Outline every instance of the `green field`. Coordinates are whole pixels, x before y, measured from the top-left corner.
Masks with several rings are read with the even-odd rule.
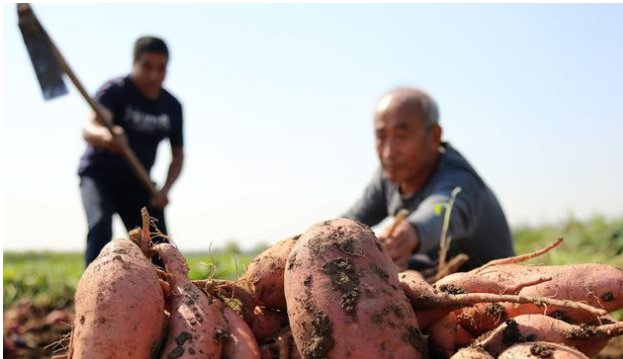
[[[544,246],[559,237],[564,237],[565,241],[562,246],[542,257],[533,260],[532,263],[555,264],[584,263],[608,263],[623,268],[623,218],[615,219],[605,219],[601,217],[596,217],[590,220],[582,222],[570,218],[563,223],[533,228],[516,228],[514,232],[516,253],[525,253]],[[72,293],[83,269],[82,253],[33,252],[15,253],[7,252],[4,254],[3,281],[4,285],[3,304],[5,309],[20,299],[29,298],[38,306],[45,308],[64,308],[71,305]],[[186,253],[191,269],[191,279],[198,279],[210,277],[226,279],[236,278],[253,258],[253,254],[240,252],[235,245],[228,245],[225,250],[213,254],[205,253]]]
[[[49,308],[64,308],[70,305],[74,289],[84,268],[82,253],[36,252],[5,252],[4,256],[3,277],[3,305],[4,309],[22,298],[30,298],[38,307]],[[189,263],[191,279],[202,279],[210,277],[225,279],[233,279],[240,275],[254,256],[233,250],[213,254],[207,253],[187,253],[186,257]]]

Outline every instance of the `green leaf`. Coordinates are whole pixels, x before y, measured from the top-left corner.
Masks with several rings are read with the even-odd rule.
[[[440,216],[446,204],[444,203],[439,203],[434,205],[434,212],[436,216]]]

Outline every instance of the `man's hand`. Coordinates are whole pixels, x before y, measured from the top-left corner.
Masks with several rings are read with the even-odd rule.
[[[394,260],[396,264],[402,267],[406,267],[411,256],[419,247],[420,243],[417,232],[413,227],[410,222],[406,220],[403,220],[397,224],[390,238],[389,235],[392,226],[390,225],[384,228],[381,232],[378,237],[380,239],[389,255]]]
[[[116,154],[122,153],[124,149],[128,146],[128,142],[127,137],[123,128],[119,126],[113,126],[113,134],[109,133],[109,137],[107,137],[106,141],[107,145],[106,146],[109,151]]]
[[[168,204],[169,203],[167,191],[161,190],[151,199],[151,206],[154,206],[153,207],[161,210],[165,208]]]

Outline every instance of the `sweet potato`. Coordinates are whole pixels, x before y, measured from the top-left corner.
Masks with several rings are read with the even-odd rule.
[[[451,357],[451,359],[496,359],[488,353],[482,349],[477,347],[467,347],[460,350]]]
[[[261,253],[252,261],[243,275],[237,281],[209,280],[196,280],[192,283],[209,293],[225,292],[228,297],[234,297],[241,302],[243,316],[248,325],[253,325],[254,309],[258,306],[273,310],[286,312],[286,301],[284,291],[284,272],[288,255],[296,243],[299,235],[278,242]]]
[[[254,305],[263,306],[272,309],[286,311],[286,300],[284,292],[284,272],[288,255],[296,243],[299,235],[280,241],[260,254],[252,261],[247,270],[241,279],[248,282],[250,289],[255,301]]]
[[[433,357],[438,357],[449,358],[456,352],[457,348],[456,338],[457,334],[457,325],[455,313],[450,313],[443,317],[426,328],[425,327],[424,332],[428,337],[428,341],[432,352],[436,353]]]
[[[77,286],[75,296],[75,318],[68,358],[74,359],[151,358],[157,357],[164,334],[165,318],[164,313],[165,303],[162,289],[153,266],[138,246],[127,239],[113,240],[103,248],[100,254],[86,269]]]
[[[418,275],[414,274],[412,270],[400,273],[399,278],[402,287],[416,312],[416,315],[422,328],[444,316],[450,312],[461,307],[473,305],[479,303],[498,303],[502,302],[523,303],[534,303],[539,307],[554,305],[561,307],[585,311],[594,316],[604,315],[606,311],[580,303],[569,301],[552,299],[540,297],[535,297],[487,293],[464,293],[462,289],[452,286],[446,286],[442,292],[429,284]]]
[[[416,317],[420,328],[425,328],[454,310],[455,306],[442,306],[438,307],[432,303],[436,303],[436,299],[439,294],[435,288],[428,283],[420,273],[412,270],[408,270],[399,273],[399,281],[401,286],[411,303],[415,311]],[[420,304],[425,302],[425,306]]]
[[[227,335],[227,327],[223,314],[224,304],[192,285],[188,277],[188,266],[183,256],[175,246],[169,243],[162,243],[152,247],[162,260],[169,275],[171,290],[170,314],[168,322],[168,331],[167,340],[161,356],[162,359],[175,358],[194,358],[198,357],[213,358],[219,358],[222,352],[224,339]]]
[[[256,307],[254,313],[253,320],[251,326],[254,335],[260,343],[270,339],[284,327],[288,324],[288,317],[287,313],[280,312],[260,307]]]
[[[474,344],[481,347],[492,355],[497,356],[507,348],[514,344],[527,341],[542,341],[558,343],[573,347],[590,357],[594,356],[606,345],[610,338],[623,334],[623,321],[599,326],[580,326],[569,324],[560,320],[539,314],[519,316],[508,321],[491,332],[484,335],[476,340]]]
[[[457,323],[464,328],[469,331],[472,335],[477,336],[486,332],[494,329],[509,319],[506,312],[505,303],[480,303],[472,306],[466,307],[456,311]]]
[[[456,311],[457,321],[459,325],[469,331],[472,335],[477,336],[494,329],[509,319],[511,319],[510,315],[515,314],[515,316],[524,314],[516,309],[509,314],[508,308],[521,308],[520,305],[509,303],[481,303],[475,305],[463,308]],[[573,322],[565,316],[562,311],[550,312],[549,316],[568,322]],[[590,324],[608,322],[608,316],[602,316],[600,317],[594,317],[595,319],[585,324]],[[545,307],[540,309],[539,313],[527,313],[530,314],[541,314],[546,312]],[[533,311],[536,311],[532,305]]]
[[[475,339],[473,335],[459,324],[457,322],[456,335],[456,346],[460,348],[464,347],[471,344],[474,340]]]
[[[265,343],[260,345],[260,355],[261,359],[279,359],[279,352],[277,347],[276,344],[272,343]]]
[[[261,359],[301,359],[303,358],[296,346],[289,327],[286,327],[274,336],[273,340],[261,346]]]
[[[452,312],[436,321],[424,329],[424,332],[428,337],[429,344],[432,352],[437,353],[432,357],[442,357],[449,358],[459,349],[472,343],[474,339],[470,332],[461,327],[458,323],[454,312]]]
[[[413,310],[399,284],[394,264],[370,229],[358,222],[346,219],[337,219],[317,224],[308,229],[300,238],[288,257],[285,275],[285,290],[292,333],[298,348],[304,358],[422,358],[427,351],[426,342],[419,330]]]
[[[533,358],[537,359],[541,358],[552,359],[588,359],[588,357],[581,352],[573,348],[561,344],[544,342],[528,342],[516,344],[505,350],[497,359],[520,359]]]
[[[552,280],[551,277],[541,277],[530,279],[525,281],[515,278],[506,278],[492,279],[485,276],[467,272],[451,274],[435,282],[434,287],[445,292],[454,292],[459,291],[463,293],[482,293],[505,294],[518,294],[523,288]]]
[[[550,276],[553,280],[520,289],[520,295],[579,301],[598,308],[604,308],[608,313],[623,308],[623,271],[618,268],[603,264],[587,264],[552,266],[535,266],[510,264],[504,265],[491,266],[479,272],[477,275],[494,280],[501,280],[511,277],[521,278],[525,281],[538,280],[536,279]],[[582,323],[595,319],[594,315],[585,312],[567,308],[561,308],[554,305],[547,307],[546,314],[551,315],[555,314],[573,323]],[[544,309],[528,304],[506,306],[507,315],[511,318],[521,314],[544,313]]]
[[[260,350],[257,341],[247,323],[232,309],[229,306],[225,305],[223,309],[223,314],[227,324],[227,338],[223,349],[222,358],[225,359],[260,359]]]
[[[18,358],[17,353],[17,351],[14,343],[8,338],[6,334],[4,334],[3,337],[3,356],[1,356],[5,359],[16,359]]]

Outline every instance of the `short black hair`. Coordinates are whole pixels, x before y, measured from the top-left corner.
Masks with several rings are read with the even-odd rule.
[[[142,54],[147,53],[157,53],[162,54],[169,58],[169,53],[168,48],[165,42],[161,39],[156,37],[150,36],[144,36],[137,39],[134,46],[134,61],[136,61]]]

